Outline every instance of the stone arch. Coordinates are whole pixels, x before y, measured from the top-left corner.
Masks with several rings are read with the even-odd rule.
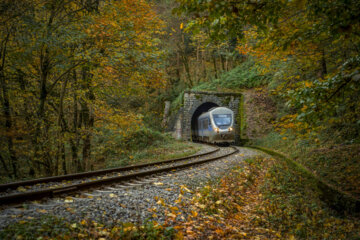
[[[210,110],[211,108],[220,106],[219,105],[219,104],[212,102],[205,102],[200,104],[196,107],[195,105],[191,111],[191,134],[193,139],[194,139],[194,135],[198,128],[198,124],[197,119],[201,114]]]
[[[187,140],[192,140],[193,132],[194,128],[196,128],[195,119],[203,112],[208,111],[211,107],[220,106],[227,107],[233,110],[235,118],[234,124],[235,134],[235,142],[238,143],[240,142],[243,129],[245,125],[243,121],[243,115],[242,104],[243,98],[241,93],[216,92],[196,91],[191,90],[191,91],[184,91],[183,103],[181,107],[177,113],[170,127],[173,131],[176,138]]]

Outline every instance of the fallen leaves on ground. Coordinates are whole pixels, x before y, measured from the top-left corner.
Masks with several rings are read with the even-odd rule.
[[[350,239],[360,239],[358,219],[347,217],[341,218],[337,216],[320,201],[316,186],[311,185],[311,180],[305,178],[300,173],[290,169],[284,163],[280,163],[271,158],[258,157],[251,159],[247,159],[244,166],[235,168],[228,174],[216,183],[209,184],[200,190],[195,192],[192,199],[185,199],[177,202],[181,216],[176,218],[173,215],[167,219],[167,224],[175,227],[177,239]],[[184,188],[180,187],[180,192],[184,194]]]

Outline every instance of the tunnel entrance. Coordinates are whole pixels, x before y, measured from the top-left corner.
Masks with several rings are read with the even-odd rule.
[[[197,132],[198,128],[198,124],[197,120],[199,116],[203,113],[208,111],[210,109],[214,107],[218,107],[220,106],[212,102],[206,102],[202,104],[195,110],[195,111],[192,116],[191,121],[191,133],[193,142],[195,139],[196,141],[196,137],[195,133]]]

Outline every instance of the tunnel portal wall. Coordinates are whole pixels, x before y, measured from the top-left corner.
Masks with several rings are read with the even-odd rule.
[[[214,105],[226,107],[230,108],[234,113],[235,119],[234,124],[236,143],[240,143],[242,132],[242,128],[243,124],[241,124],[242,119],[241,115],[243,114],[242,109],[242,93],[231,93],[215,92],[193,91],[185,91],[183,101],[183,107],[181,108],[179,113],[173,130],[176,134],[176,137],[186,140],[191,140],[192,138],[191,128],[192,124],[192,118],[194,114],[199,107],[205,103],[213,103]]]

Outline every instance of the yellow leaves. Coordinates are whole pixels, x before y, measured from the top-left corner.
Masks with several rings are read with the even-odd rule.
[[[153,213],[157,212],[157,208],[155,207],[150,208],[146,209],[150,212],[155,212]]]
[[[182,232],[177,232],[175,235],[175,240],[180,240],[184,239],[184,236]],[[176,229],[177,226],[173,227]]]
[[[180,187],[181,189],[180,190],[181,194],[184,194],[184,191],[191,193],[191,189],[190,191],[185,185],[181,185]]]
[[[22,186],[21,186],[17,188],[17,191],[22,192],[28,191]]]
[[[180,29],[183,29],[184,25],[182,22],[180,25]]]
[[[110,193],[109,196],[111,198],[113,198],[117,196],[113,193]]]
[[[47,213],[48,211],[44,209],[37,209],[36,211],[40,213]]]
[[[192,210],[191,213],[193,217],[197,217],[198,216],[198,212]]]
[[[172,218],[176,218],[176,215],[172,213],[169,213],[165,215],[169,217]]]
[[[165,206],[165,203],[163,198],[158,198],[157,202],[156,203],[160,205]]]
[[[204,204],[198,204],[198,207],[202,209],[205,209],[206,207],[206,205]]]
[[[157,186],[160,186],[164,184],[161,182],[154,182],[153,184]]]
[[[65,198],[64,202],[67,203],[72,203],[73,202],[73,198],[68,196],[68,197]]]
[[[174,211],[178,211],[179,210],[178,207],[172,206],[174,207],[170,207],[170,210]]]
[[[177,200],[175,200],[176,205],[177,204],[180,204],[182,201],[182,196],[183,198],[182,194],[179,194],[179,196]]]

